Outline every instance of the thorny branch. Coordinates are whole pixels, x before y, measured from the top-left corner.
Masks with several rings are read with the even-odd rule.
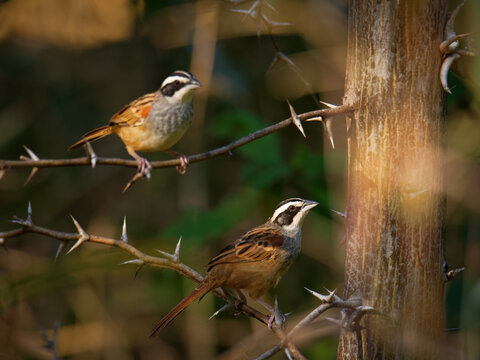
[[[35,225],[32,219],[32,207],[28,203],[27,217],[23,219],[15,216],[12,222],[21,226],[11,231],[0,232],[0,246],[6,246],[7,241],[25,234],[34,233],[44,235],[59,240],[60,244],[56,258],[68,244],[73,242],[73,245],[67,253],[68,254],[86,242],[96,243],[119,248],[134,257],[134,259],[126,261],[120,265],[132,264],[140,267],[146,265],[172,270],[198,283],[203,280],[203,276],[180,261],[180,251],[181,237],[173,254],[158,250],[162,257],[151,256],[144,253],[128,243],[127,229],[125,217],[122,227],[122,235],[120,240],[87,233],[72,215],[72,220],[77,230],[76,234],[63,232]],[[373,312],[373,308],[361,305],[361,301],[357,299],[345,301],[335,295],[335,291],[331,292],[326,297],[309,290],[314,295],[324,302],[308,315],[286,334],[284,330],[285,316],[279,311],[277,302],[275,302],[275,321],[271,331],[280,339],[279,343],[260,356],[258,359],[266,359],[283,350],[289,359],[305,359],[296,346],[292,341],[293,337],[305,326],[313,321],[321,314],[330,308],[337,307],[353,310],[357,320],[360,313]],[[243,314],[254,318],[267,325],[270,317],[241,302],[235,302]],[[225,310],[232,308],[235,300],[231,295],[219,288],[211,292],[228,303],[215,313],[212,318]],[[354,321],[359,322],[355,319],[348,321],[347,329]]]
[[[451,95],[451,91],[448,85],[447,79],[450,68],[454,62],[462,56],[476,56],[469,43],[464,49],[459,48],[459,40],[467,37],[471,35],[470,33],[461,34],[457,35],[454,29],[454,22],[460,10],[465,5],[465,0],[458,4],[458,5],[451,14],[445,26],[444,33],[444,40],[439,47],[441,53],[444,57],[440,71],[440,82],[445,92]]]
[[[194,270],[179,261],[181,238],[179,239],[174,253],[170,254],[163,251],[157,250],[164,258],[147,255],[128,243],[128,239],[125,218],[123,223],[121,240],[114,239],[87,233],[72,215],[72,220],[77,230],[77,233],[72,233],[62,232],[35,225],[32,219],[32,210],[31,205],[29,202],[26,220],[15,216],[11,222],[16,223],[22,227],[10,231],[0,232],[0,246],[6,246],[7,240],[29,233],[34,233],[44,235],[59,240],[60,244],[56,257],[59,255],[68,243],[74,242],[74,244],[67,253],[68,254],[86,242],[96,243],[120,248],[135,258],[124,262],[120,265],[131,264],[139,266],[150,265],[156,267],[173,270],[182,275],[199,283],[203,280],[203,276]],[[233,296],[219,288],[211,291],[217,296],[228,303],[212,316],[213,317],[226,310],[234,307],[235,302],[236,309],[245,315],[252,317],[265,324],[268,323],[269,317],[242,302],[238,302]],[[297,347],[292,343],[288,341],[283,341],[285,350],[288,353],[295,359],[304,359]],[[282,328],[283,322],[278,320],[272,328],[272,330],[279,339],[284,339],[285,335]],[[277,318],[283,318],[283,314],[278,311],[279,315]]]
[[[85,242],[90,242],[119,248],[136,258],[128,261],[121,264],[131,264],[139,266],[148,265],[161,268],[173,270],[182,275],[199,283],[203,280],[203,276],[183,263],[179,262],[180,240],[174,254],[169,254],[165,252],[159,251],[162,254],[163,258],[158,257],[145,254],[127,242],[125,221],[122,230],[122,240],[115,239],[91,234],[88,234],[72,216],[73,223],[77,229],[77,233],[70,233],[58,231],[35,225],[32,220],[32,215],[31,206],[29,203],[27,219],[22,219],[16,216],[11,222],[21,225],[21,227],[10,231],[0,232],[0,246],[5,246],[8,239],[14,238],[24,234],[33,233],[44,235],[61,241],[57,256],[68,243],[74,242],[74,244],[67,254],[77,248]],[[239,304],[239,310],[244,314],[267,324],[269,317],[249,306],[245,304]],[[229,303],[236,299],[219,288],[211,291],[220,298]]]
[[[314,101],[316,105],[320,107],[320,103],[324,103],[318,100],[314,93],[312,85],[303,75],[301,70],[280,48],[272,31],[274,27],[294,25],[290,23],[271,21],[265,14],[263,9],[267,8],[277,13],[279,12],[266,0],[255,0],[252,6],[248,9],[232,9],[231,11],[245,14],[245,16],[249,16],[256,23],[257,31],[257,36],[260,37],[262,26],[266,26],[271,43],[275,50],[275,55],[267,71],[267,73],[273,69],[277,63],[282,62],[299,78]],[[331,126],[331,118],[320,116],[314,119],[322,122],[325,131],[333,148],[335,148]],[[297,118],[295,112],[287,99],[294,124],[295,124],[304,137],[306,137],[300,122]],[[228,1],[235,5],[243,3],[243,1]]]
[[[339,308],[350,311],[350,315],[341,320],[333,319],[328,319],[339,325],[341,329],[350,330],[359,327],[359,323],[362,317],[367,313],[378,314],[373,307],[364,305],[363,306],[361,298],[353,298],[345,300],[336,295],[336,290],[331,291],[327,290],[329,295],[322,295],[316,292],[306,288],[306,290],[319,299],[322,303],[305,317],[287,333],[282,336],[280,342],[258,357],[256,360],[262,360],[270,358],[278,352],[285,348],[285,344],[291,343],[292,339],[306,326],[310,324],[322,314],[331,308]]]
[[[0,160],[0,179],[6,170],[13,168],[32,168],[34,169],[56,167],[87,166],[92,166],[92,157],[88,156],[70,159],[41,159],[27,147],[30,157],[21,156],[21,160]],[[288,126],[294,122],[294,118],[290,117],[275,124],[249,134],[224,146],[205,152],[193,155],[187,157],[189,164],[217,157],[225,154],[229,154],[234,150],[253,141],[278,131]],[[296,115],[300,121],[305,121],[312,118],[328,118],[353,112],[355,108],[349,105],[342,105],[337,107],[318,110]],[[121,166],[137,168],[138,164],[135,160],[131,160],[116,158],[95,157],[95,165]],[[156,169],[160,168],[173,167],[180,165],[180,159],[173,159],[171,160],[151,162],[152,167]]]

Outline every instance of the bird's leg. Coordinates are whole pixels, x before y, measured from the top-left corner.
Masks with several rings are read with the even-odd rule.
[[[128,153],[137,161],[138,165],[137,172],[133,177],[127,184],[124,189],[123,192],[125,192],[138,180],[144,177],[145,177],[150,180],[151,175],[150,171],[152,167],[149,161],[146,159],[140,156],[132,149],[127,148]]]
[[[181,175],[185,174],[186,170],[186,169],[189,164],[188,158],[183,154],[182,154],[170,149],[165,150],[163,151],[179,159],[181,163],[181,164],[176,167],[176,169]]]
[[[138,165],[138,172],[142,177],[144,176],[148,178],[146,179],[150,179],[151,176],[150,171],[152,167],[150,163],[147,159],[142,157],[136,153],[133,149],[127,148],[128,153],[137,161]]]
[[[280,311],[276,311],[273,307],[261,299],[255,299],[255,300],[267,309],[270,313],[270,317],[268,323],[268,328],[271,329],[273,324],[276,319],[277,316],[280,316],[280,323],[282,324],[286,321],[286,317],[285,314],[281,313]]]
[[[247,303],[247,300],[245,296],[240,289],[235,289],[236,295],[237,293],[237,299],[236,297],[234,305],[236,309],[234,316],[236,316],[240,315],[242,311],[241,310],[242,305]]]

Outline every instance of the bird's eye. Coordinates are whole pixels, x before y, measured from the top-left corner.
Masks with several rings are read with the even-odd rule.
[[[178,85],[176,86],[180,85],[180,81],[176,80],[174,81],[174,85]]]
[[[291,204],[288,208],[289,211],[293,211],[295,208],[296,207],[292,205]]]

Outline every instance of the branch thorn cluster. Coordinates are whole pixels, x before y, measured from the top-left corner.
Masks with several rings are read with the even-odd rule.
[[[23,145],[24,149],[25,149],[29,156],[28,158],[22,155],[20,156],[20,160],[27,160],[38,161],[40,160],[38,156],[30,149],[27,146]],[[34,176],[38,173],[39,169],[38,167],[32,167],[31,171],[28,177],[24,183],[24,187],[25,186],[32,180]]]
[[[291,115],[292,121],[293,123],[297,128],[303,136],[305,139],[306,137],[306,135],[302,126],[301,122],[296,113],[293,107],[287,98],[286,102],[287,101]]]
[[[180,236],[176,246],[175,252],[172,254],[156,249],[153,249],[156,251],[160,253],[161,255],[175,263],[179,263],[180,259],[179,260],[180,253],[180,249],[182,237]]]
[[[475,54],[469,43],[463,50],[459,48],[460,45],[459,40],[467,37],[471,35],[470,33],[461,34],[457,35],[454,29],[454,22],[460,10],[465,5],[465,0],[456,7],[450,16],[445,26],[444,35],[445,40],[439,46],[441,52],[444,56],[440,71],[440,78],[441,84],[445,92],[451,94],[447,79],[449,70],[454,62],[462,56],[474,56]]]
[[[276,13],[278,12],[268,1],[264,0],[255,0],[251,7],[248,9],[231,9],[231,11],[243,14],[251,18],[255,22],[257,31],[257,37],[261,37],[261,29],[263,23],[270,30],[274,27],[286,26],[290,26],[293,24],[286,22],[279,22],[271,20],[264,12],[263,8],[267,7]],[[233,3],[235,4],[239,2]]]
[[[84,148],[85,148],[87,156],[89,157],[92,169],[95,168],[97,161],[97,156],[92,147],[89,141],[86,141],[85,144]]]
[[[90,237],[87,232],[83,229],[76,219],[71,215],[70,215],[73,222],[78,232],[79,237],[77,241],[70,249],[67,253],[67,255],[77,248],[82,244],[90,239]]]

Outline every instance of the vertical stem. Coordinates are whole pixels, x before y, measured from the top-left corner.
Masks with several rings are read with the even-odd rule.
[[[441,41],[447,13],[447,0],[374,0],[350,0],[345,104],[361,103],[357,112],[347,120],[348,142],[348,181],[345,297],[362,296],[364,303],[372,306],[384,315],[367,315],[362,322],[363,329],[356,331],[342,331],[338,354],[338,359],[386,359],[409,358],[436,359],[444,324],[444,291],[443,272],[444,250],[444,219],[445,205],[443,195],[442,146],[445,115],[445,98],[438,79],[438,75],[442,59],[438,47]]]

